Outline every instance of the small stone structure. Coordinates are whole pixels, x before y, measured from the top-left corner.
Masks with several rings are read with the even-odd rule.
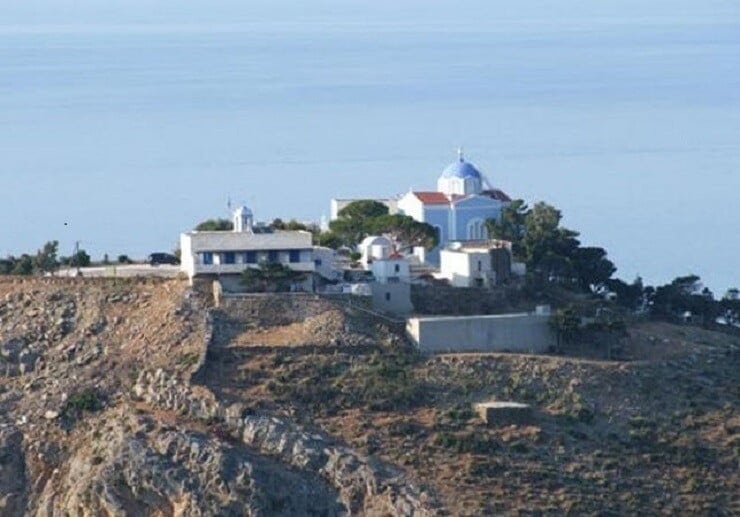
[[[474,410],[487,425],[521,425],[528,424],[531,420],[532,414],[531,407],[527,404],[503,401],[491,401],[474,404]]]
[[[410,284],[401,282],[393,283],[382,283],[374,282],[370,284],[372,293],[372,308],[378,311],[399,315],[407,315],[413,313],[413,306],[411,302],[411,288]]]
[[[214,306],[219,308],[221,299],[223,292],[223,286],[219,280],[214,280],[212,286]]]

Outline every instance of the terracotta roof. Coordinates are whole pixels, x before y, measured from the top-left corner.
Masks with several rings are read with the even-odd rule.
[[[444,193],[440,192],[412,192],[423,204],[449,204],[450,200]]]
[[[512,200],[508,195],[501,190],[497,189],[493,189],[489,190],[485,190],[481,194],[497,200],[505,202],[511,202]]]

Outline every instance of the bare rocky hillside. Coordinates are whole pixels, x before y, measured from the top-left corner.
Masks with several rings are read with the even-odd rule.
[[[267,296],[227,300],[216,310],[178,281],[109,281],[0,278],[0,515],[486,515],[504,513],[650,514],[655,513],[731,515],[740,512],[740,367],[740,339],[686,327],[647,323],[631,329],[627,348],[634,361],[620,363],[561,357],[500,354],[421,357],[410,349],[394,327],[342,302],[310,296]],[[518,425],[486,425],[470,410],[472,403],[494,399],[527,402],[535,409],[529,422]]]

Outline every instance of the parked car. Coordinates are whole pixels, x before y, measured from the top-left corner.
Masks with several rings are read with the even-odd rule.
[[[180,260],[174,255],[169,253],[153,253],[148,256],[147,262],[152,266],[163,264],[177,265],[180,264]]]

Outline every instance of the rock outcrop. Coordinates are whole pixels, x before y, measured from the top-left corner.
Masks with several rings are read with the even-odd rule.
[[[237,406],[225,407],[206,386],[196,384],[206,367],[219,315],[182,282],[145,280],[111,281],[0,278],[0,429],[0,516],[36,515],[131,515],[194,516],[217,515],[426,515],[432,507],[405,477],[388,466],[372,461],[321,433],[311,433],[283,418],[246,413]],[[323,313],[327,303],[311,296],[305,308],[309,333],[324,333],[328,340],[345,325],[339,313]],[[288,298],[267,303],[303,305]]]
[[[105,447],[79,449],[68,461],[64,472],[58,474],[59,482],[47,484],[47,489],[41,494],[37,516],[71,514],[84,516],[113,515],[180,515],[184,516],[235,515],[271,516],[276,515],[339,515],[344,512],[335,492],[318,477],[295,471],[236,444],[205,433],[158,425],[151,417],[127,417],[119,411],[105,416],[105,420],[116,424],[107,427],[102,437]]]
[[[739,432],[738,338],[695,328],[647,322],[634,326],[626,346],[635,361],[603,361],[564,356],[504,354],[458,354],[424,357],[408,347],[396,328],[334,298],[285,295],[227,298],[215,309],[180,280],[0,279],[0,512],[0,516],[48,516],[365,515],[370,516],[491,515],[525,513],[599,514],[606,507],[619,514],[681,513],[719,515],[737,514]],[[532,406],[531,418],[490,426],[474,416],[474,402],[515,400]]]
[[[398,470],[363,456],[318,432],[310,432],[283,419],[264,415],[244,415],[238,404],[224,409],[211,393],[201,387],[190,387],[180,379],[170,376],[161,369],[153,373],[145,372],[141,374],[134,388],[135,395],[149,404],[193,418],[220,424],[222,430],[251,448],[304,472],[319,475],[338,491],[345,511],[350,514],[399,515],[433,515],[437,506],[432,497],[417,488]]]
[[[13,426],[0,427],[0,514],[5,516],[22,515],[26,507],[27,483],[25,471],[26,467],[22,433]]]

